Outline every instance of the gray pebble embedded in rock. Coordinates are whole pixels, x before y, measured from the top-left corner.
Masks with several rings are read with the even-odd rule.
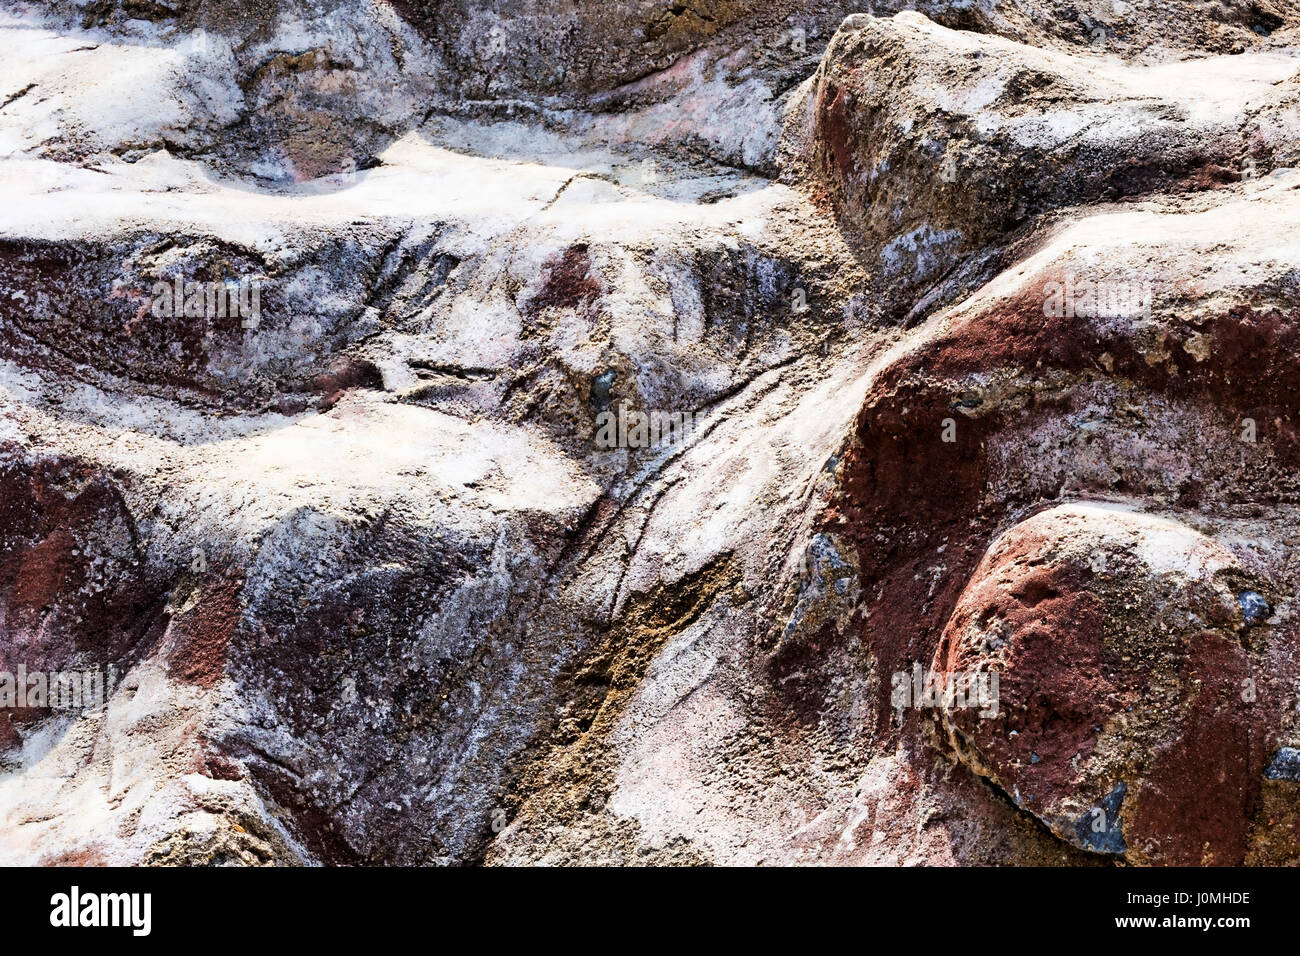
[[[612,401],[611,390],[617,378],[617,373],[613,370],[608,370],[593,379],[590,392],[590,400],[593,410],[598,413],[608,409]]]
[[[1284,780],[1292,782],[1300,782],[1300,749],[1289,747],[1283,747],[1278,750],[1265,772],[1265,778],[1273,780]]]
[[[1272,615],[1272,608],[1261,594],[1253,591],[1243,591],[1238,596],[1238,600],[1243,612],[1247,627],[1262,623]]]
[[[1125,782],[1120,782],[1101,803],[1075,821],[1075,834],[1083,847],[1097,852],[1119,854],[1126,852],[1127,848],[1121,827],[1119,813],[1127,788]]]

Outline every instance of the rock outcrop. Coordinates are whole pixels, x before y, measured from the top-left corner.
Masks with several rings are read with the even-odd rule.
[[[0,195],[0,861],[28,863],[230,864],[807,863],[1278,865],[1300,861],[1300,636],[1295,629],[1300,455],[1300,7],[1279,1],[1133,4],[1092,1],[569,3],[350,1],[323,18],[298,0],[142,3],[6,3],[0,14]]]

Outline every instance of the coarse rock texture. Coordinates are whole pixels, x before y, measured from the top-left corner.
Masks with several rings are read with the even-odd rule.
[[[1109,0],[550,2],[229,0],[4,2],[0,10],[0,862],[66,864],[1292,864],[1300,862],[1300,562],[1300,33],[1300,5],[1274,0],[1134,4]],[[17,674],[95,674],[77,706],[4,695]]]
[[[954,610],[933,664],[937,673],[999,672],[999,719],[987,719],[971,708],[945,707],[944,722],[962,759],[1069,841],[1083,848],[1126,855],[1133,862],[1224,865],[1243,862],[1260,778],[1285,728],[1278,706],[1299,677],[1290,649],[1248,613],[1253,577],[1229,549],[1177,520],[1092,504],[1060,506],[1035,515],[1008,531],[989,549]]]
[[[1300,113],[1294,61],[1283,53],[1247,53],[1225,62],[1199,59],[1143,68],[1088,52],[1038,51],[1005,40],[943,29],[917,14],[901,14],[886,21],[863,15],[845,20],[807,94],[808,129],[802,144],[812,170],[825,184],[848,233],[883,246],[876,270],[878,283],[925,288],[964,259],[991,246],[1042,212],[1091,202],[1132,200],[1146,195],[1212,189],[1249,175],[1260,175],[1295,159],[1293,144]],[[1276,116],[1289,127],[1276,136]]]

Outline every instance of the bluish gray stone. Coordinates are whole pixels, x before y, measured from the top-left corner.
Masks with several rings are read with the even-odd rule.
[[[1075,823],[1075,832],[1078,839],[1085,848],[1098,852],[1116,854],[1123,854],[1127,849],[1121,827],[1119,813],[1127,788],[1125,782],[1120,782],[1097,807],[1082,815]]]
[[[606,410],[610,407],[612,400],[611,390],[617,379],[617,373],[613,370],[608,370],[593,379],[590,394],[590,400],[593,410],[598,413]]]
[[[1289,747],[1282,747],[1277,752],[1264,774],[1267,779],[1300,782],[1300,749]]]
[[[1272,615],[1272,608],[1261,594],[1253,591],[1243,591],[1237,596],[1244,615],[1247,626],[1251,626],[1262,623]]]

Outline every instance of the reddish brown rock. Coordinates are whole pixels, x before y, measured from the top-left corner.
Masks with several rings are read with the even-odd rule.
[[[1056,507],[1019,524],[998,539],[986,554],[954,611],[934,660],[937,673],[999,673],[1000,697],[996,718],[968,706],[944,708],[943,721],[959,757],[1063,838],[1085,849],[1122,855],[1134,862],[1180,865],[1239,865],[1245,858],[1263,772],[1283,732],[1281,709],[1294,675],[1270,669],[1269,645],[1283,638],[1267,627],[1249,628],[1238,600],[1249,578],[1232,554],[1212,540],[1165,518],[1105,506],[1080,504]]]

